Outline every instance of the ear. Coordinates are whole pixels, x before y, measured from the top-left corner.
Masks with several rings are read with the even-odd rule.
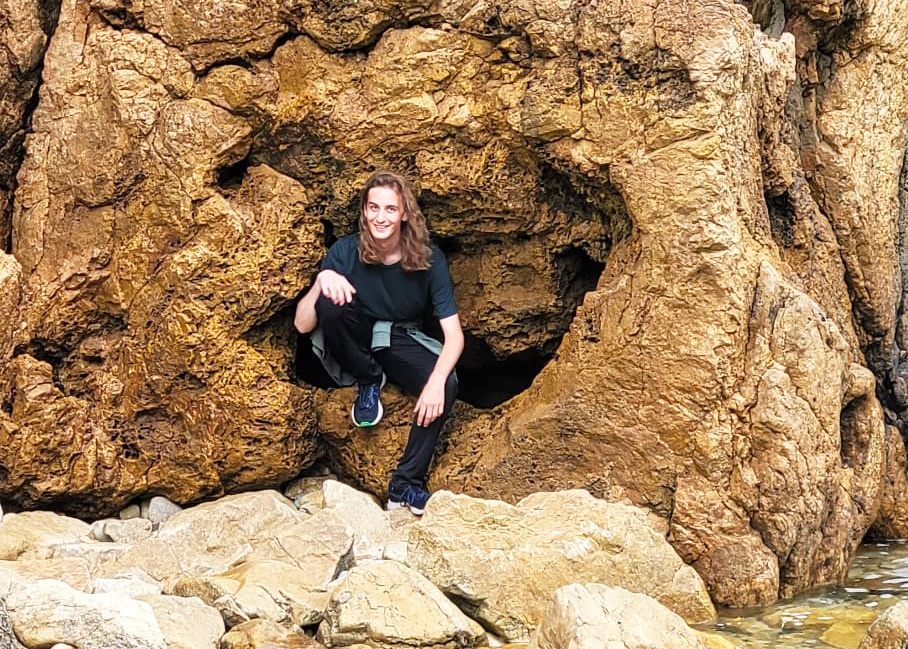
[[[400,221],[404,222],[408,221],[408,214],[405,212],[402,217]]]

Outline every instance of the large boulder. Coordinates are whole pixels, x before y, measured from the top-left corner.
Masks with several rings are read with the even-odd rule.
[[[218,649],[219,641],[226,631],[224,621],[216,610],[206,605],[197,598],[176,597],[158,594],[144,594],[134,598],[149,605],[160,628],[168,649]]]
[[[0,561],[0,596],[25,583],[45,579],[54,579],[62,581],[75,589],[88,592],[91,588],[92,577],[99,567],[84,557],[70,557],[66,558],[34,559],[21,559],[14,561]]]
[[[33,559],[49,558],[53,555],[55,546],[76,542],[89,540],[91,527],[81,520],[45,511],[37,511],[8,514],[0,520],[0,560]]]
[[[297,567],[280,561],[262,560],[245,562],[223,573],[183,577],[171,589],[172,593],[184,597],[197,597],[216,610],[231,627],[253,619],[263,618],[288,626],[304,627],[320,623],[328,603],[327,581],[324,575],[304,571]]]
[[[0,649],[25,649],[25,647],[19,642],[12,629],[12,627],[5,604],[4,599],[0,596]]]
[[[901,601],[886,609],[870,627],[866,635],[861,642],[858,649],[903,649],[908,646],[908,602]]]
[[[899,539],[908,537],[908,465],[904,438],[896,426],[886,426],[884,453],[885,459],[882,474],[881,502],[877,519],[869,531],[869,536],[882,539]]]
[[[19,433],[3,435],[3,478],[0,492],[25,506],[54,505],[86,515],[112,513],[135,497],[151,491],[180,503],[241,488],[278,485],[314,459],[315,443],[310,391],[288,381],[289,352],[260,327],[299,293],[324,250],[319,220],[307,217],[309,195],[297,181],[264,166],[252,168],[236,191],[218,192],[219,170],[244,158],[254,127],[241,117],[193,95],[195,80],[190,63],[177,51],[147,33],[107,26],[84,0],[66,0],[47,55],[41,99],[33,115],[13,213],[14,255],[22,266],[20,351],[5,380],[28,387],[54,377],[49,389],[12,403],[11,417]]]
[[[73,589],[62,582],[51,580],[41,580],[10,592],[5,600],[15,634],[29,647],[50,646],[56,643],[70,644],[81,649],[108,649],[113,646],[122,649],[168,649],[151,607],[145,603],[112,595],[89,595]]]
[[[394,649],[401,646],[452,649],[473,648],[485,640],[485,633],[477,623],[466,616],[422,575],[396,561],[376,561],[352,569],[342,578],[333,591],[323,622],[319,626],[318,638],[329,647],[340,647],[361,643],[380,649]]]
[[[598,584],[571,584],[557,590],[547,611],[534,635],[527,649],[649,649],[657,647],[663,649],[707,649],[708,645],[678,616],[648,596]]]
[[[228,496],[212,502],[185,509],[166,520],[153,537],[133,547],[123,555],[105,564],[98,576],[114,576],[127,568],[139,568],[155,579],[171,585],[184,576],[220,573],[243,561],[270,559],[287,563],[307,573],[311,583],[327,584],[337,574],[351,548],[353,539],[346,525],[335,515],[327,510],[310,515],[299,512],[290,501],[272,490]]]
[[[582,490],[555,493],[537,493],[522,500],[516,505],[438,492],[431,498],[421,522],[412,527],[406,563],[424,575],[495,633],[513,641],[527,641],[557,589],[580,580],[617,586],[649,595],[692,623],[712,621],[716,613],[702,580],[693,569],[683,563],[667,541],[649,525],[645,512],[636,508],[597,500]]]
[[[258,618],[235,626],[220,639],[220,649],[324,649],[322,644],[301,633],[294,632],[269,620]]]

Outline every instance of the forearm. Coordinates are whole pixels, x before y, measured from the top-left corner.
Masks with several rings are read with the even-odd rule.
[[[294,321],[295,328],[301,333],[308,333],[315,329],[317,325],[317,315],[315,309],[315,304],[320,293],[318,278],[315,283],[299,302],[296,309]]]
[[[455,332],[450,332],[446,334],[442,349],[439,355],[429,381],[437,381],[442,384],[446,381],[448,376],[454,369],[464,349],[464,341],[463,334],[459,331]]]

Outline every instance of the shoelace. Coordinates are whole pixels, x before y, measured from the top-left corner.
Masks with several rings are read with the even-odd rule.
[[[379,384],[371,384],[362,389],[360,393],[361,401],[362,406],[367,409],[373,408],[377,402],[380,389]]]
[[[427,500],[428,492],[418,487],[411,485],[407,485],[405,488],[400,501],[410,504],[414,504],[420,500]]]

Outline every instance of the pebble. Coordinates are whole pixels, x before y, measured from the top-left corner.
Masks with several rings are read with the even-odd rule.
[[[119,512],[119,518],[122,520],[126,520],[141,517],[141,507],[137,504],[131,504],[126,507]]]
[[[153,529],[157,529],[162,523],[175,514],[183,509],[182,507],[162,496],[156,496],[142,502],[142,517],[151,521]]]

